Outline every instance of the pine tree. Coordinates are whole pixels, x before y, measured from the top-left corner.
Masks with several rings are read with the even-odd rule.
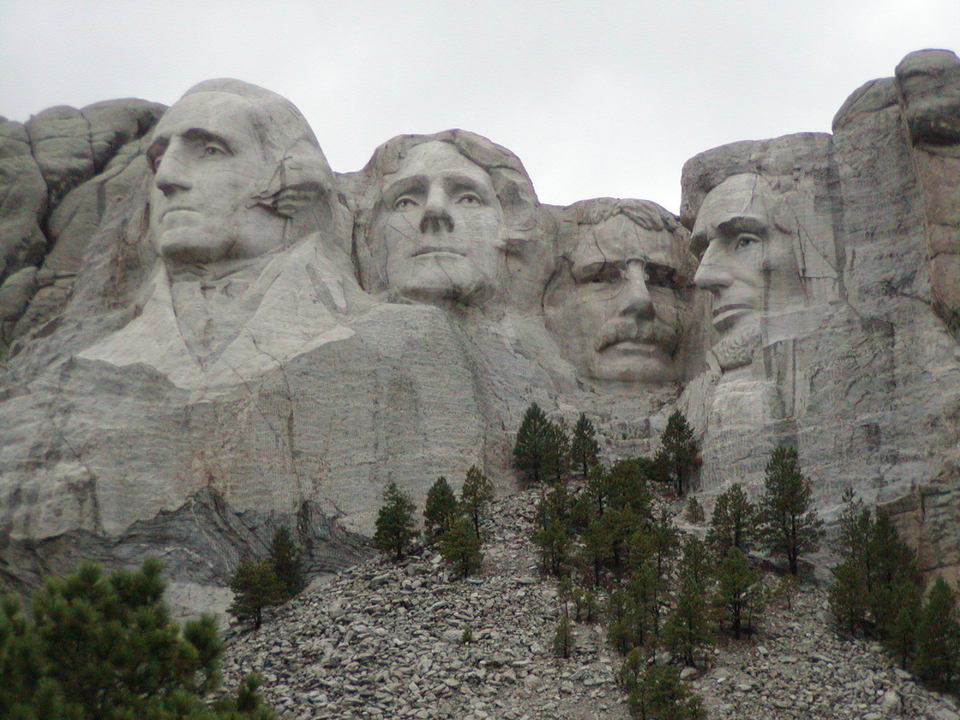
[[[160,562],[148,558],[139,570],[105,574],[89,562],[67,577],[49,579],[33,599],[31,618],[22,612],[18,602],[7,596],[0,599],[0,717],[22,720],[68,719],[75,720],[125,720],[129,718],[204,718],[208,720],[269,720],[275,718],[256,693],[257,680],[247,678],[236,695],[210,702],[206,696],[217,689],[219,660],[223,647],[212,616],[189,622],[182,628],[170,620],[170,613],[162,599],[164,587]]]
[[[460,505],[461,511],[472,521],[475,533],[479,538],[481,535],[481,525],[488,513],[494,498],[494,491],[492,483],[476,466],[472,466],[467,472],[461,492]]]
[[[958,614],[956,595],[942,578],[937,578],[932,587],[922,609],[917,630],[916,658],[914,664],[914,671],[919,679],[932,688],[945,692],[960,690],[960,624]]]
[[[684,516],[687,521],[693,524],[700,524],[704,522],[705,518],[704,509],[698,500],[694,497],[690,495],[684,512]]]
[[[581,413],[574,428],[573,434],[570,446],[570,455],[571,461],[580,471],[584,479],[588,478],[590,468],[594,467],[598,462],[600,448],[596,438],[596,434],[594,426],[584,413]]]
[[[565,426],[562,422],[548,421],[545,435],[543,469],[543,480],[552,484],[560,483],[565,480],[569,463],[570,441]]]
[[[718,496],[711,518],[710,527],[706,540],[721,561],[730,547],[736,547],[745,553],[750,551],[757,521],[756,508],[748,500],[740,485],[736,483]]]
[[[269,559],[259,562],[244,560],[240,562],[230,582],[230,586],[235,598],[227,611],[241,621],[252,621],[255,629],[260,629],[262,622],[262,613],[265,608],[281,602],[282,590],[272,563]]]
[[[811,507],[812,489],[809,480],[801,473],[796,449],[779,446],[773,452],[766,468],[765,487],[759,502],[760,533],[768,550],[786,557],[791,574],[798,575],[800,554],[814,550],[818,547],[822,524]]]
[[[426,543],[431,544],[437,540],[450,529],[459,512],[457,501],[454,493],[445,477],[440,475],[428,491],[423,514],[424,520],[424,539]]]
[[[917,594],[921,591],[922,580],[916,562],[915,553],[900,537],[889,514],[879,509],[872,524],[868,547],[870,573],[868,584],[870,595],[870,609],[876,634],[882,639],[886,639],[896,632],[895,626],[902,594],[912,592],[903,585],[913,585]]]
[[[374,545],[383,552],[392,553],[395,560],[400,561],[418,534],[415,528],[414,517],[415,506],[408,496],[400,490],[394,482],[390,482],[386,487],[383,494],[384,502],[379,511],[376,521],[376,531],[374,537]]]
[[[631,647],[653,647],[660,634],[660,622],[661,606],[666,589],[666,584],[662,578],[658,577],[656,570],[651,563],[645,563],[632,571],[627,588],[627,599],[626,618],[629,631],[629,643]]]
[[[565,613],[558,622],[554,635],[552,646],[553,654],[557,657],[566,659],[571,656],[574,646],[574,641],[570,621]]]
[[[535,402],[527,408],[517,433],[513,453],[513,463],[515,468],[520,471],[523,480],[534,485],[539,484],[545,480],[548,448],[547,447],[550,422],[542,410]]]
[[[451,527],[439,538],[441,555],[446,561],[452,565],[460,577],[465,577],[479,570],[482,563],[481,540],[466,517],[460,516],[453,521]]]
[[[680,410],[676,410],[670,416],[666,427],[661,437],[661,445],[655,462],[663,467],[673,485],[678,496],[682,497],[690,481],[691,476],[698,463],[698,444],[695,438],[693,430]]]
[[[677,669],[673,665],[653,664],[639,672],[629,691],[628,704],[631,717],[640,720],[704,720],[707,716],[700,697],[693,692],[689,685],[681,681]]]
[[[679,588],[675,604],[664,624],[664,642],[671,651],[689,665],[695,665],[695,652],[700,648],[709,644],[712,638],[709,608],[707,602],[711,572],[710,562],[705,545],[695,537],[688,537],[684,543],[682,555],[678,568]]]
[[[278,601],[284,602],[300,593],[306,585],[299,548],[294,543],[287,528],[282,526],[275,530],[271,543],[268,558],[274,570],[278,584]]]
[[[714,597],[714,604],[721,613],[720,619],[722,627],[737,639],[745,631],[752,631],[754,617],[762,611],[763,595],[756,571],[749,566],[746,556],[737,548],[731,546],[726,556],[717,569],[717,585]]]

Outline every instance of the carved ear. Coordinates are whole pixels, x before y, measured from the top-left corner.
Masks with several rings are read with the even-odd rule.
[[[307,181],[294,185],[284,186],[271,193],[266,191],[259,193],[253,197],[254,204],[261,206],[285,218],[293,218],[303,213],[306,209],[320,204],[325,194],[324,190],[319,183]]]

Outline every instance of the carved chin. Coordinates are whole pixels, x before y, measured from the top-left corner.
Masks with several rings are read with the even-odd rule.
[[[672,381],[675,377],[675,369],[671,360],[659,357],[660,353],[653,353],[647,356],[623,354],[615,354],[609,353],[602,353],[594,360],[590,375],[601,380],[612,380],[625,382],[648,383],[666,383]]]
[[[493,294],[493,283],[487,275],[461,257],[442,258],[443,262],[421,260],[412,262],[399,274],[403,276],[399,282],[392,282],[396,293],[403,297],[416,302],[429,303],[457,302],[462,304],[475,305],[483,302]]]
[[[751,364],[755,353],[760,346],[761,342],[759,327],[751,323],[751,327],[742,328],[722,338],[712,349],[722,371],[726,372]]]

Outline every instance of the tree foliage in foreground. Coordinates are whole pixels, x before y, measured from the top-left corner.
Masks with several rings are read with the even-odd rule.
[[[300,550],[293,541],[288,528],[281,526],[275,530],[267,557],[259,562],[244,560],[240,562],[229,584],[234,594],[234,599],[228,611],[242,622],[252,621],[255,629],[259,629],[262,623],[263,611],[267,607],[284,603],[302,591],[306,584]]]
[[[638,649],[634,649],[626,659],[620,673],[620,679],[628,694],[628,705],[631,718],[639,720],[704,720],[707,716],[701,699],[688,684],[680,680],[677,668],[671,665],[658,664],[646,665]]]
[[[812,488],[809,480],[802,474],[796,449],[778,445],[773,451],[766,467],[765,486],[758,504],[761,537],[768,550],[786,557],[790,574],[797,575],[799,568],[799,555],[816,550],[819,544],[822,524],[811,506]]]
[[[400,490],[394,482],[390,482],[386,487],[383,495],[384,503],[379,510],[375,526],[374,544],[379,550],[392,555],[395,560],[400,561],[418,534],[415,525],[414,514],[415,506],[409,496]]]
[[[104,574],[95,564],[84,564],[70,576],[49,579],[34,597],[31,617],[27,617],[13,597],[0,597],[0,703],[0,717],[22,720],[68,719],[73,720],[129,720],[136,718],[167,720],[271,720],[276,717],[257,696],[257,679],[247,678],[236,695],[213,701],[206,698],[219,686],[219,661],[223,649],[213,617],[205,616],[181,627],[172,621],[162,597],[161,563],[148,558],[139,571]]]
[[[489,514],[489,510],[494,498],[494,489],[490,480],[476,466],[472,466],[467,472],[461,492],[459,504],[460,510],[469,518],[473,525],[475,534],[480,537],[482,524]]]
[[[661,446],[657,453],[656,461],[666,474],[666,478],[672,483],[677,495],[682,497],[688,487],[699,462],[699,448],[692,428],[681,411],[676,409],[670,416],[666,427],[661,437]]]
[[[423,515],[424,521],[424,541],[429,544],[436,542],[439,538],[451,528],[459,513],[458,504],[454,493],[445,477],[439,476],[427,493]]]

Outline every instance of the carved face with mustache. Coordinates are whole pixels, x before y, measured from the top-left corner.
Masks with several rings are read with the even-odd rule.
[[[652,383],[668,382],[676,376],[674,357],[679,341],[680,319],[677,293],[681,272],[678,260],[678,241],[667,229],[651,230],[642,227],[624,215],[616,214],[597,224],[578,226],[578,242],[569,257],[569,276],[555,283],[548,295],[546,306],[548,325],[560,339],[565,355],[572,360],[582,374],[600,379]]]

